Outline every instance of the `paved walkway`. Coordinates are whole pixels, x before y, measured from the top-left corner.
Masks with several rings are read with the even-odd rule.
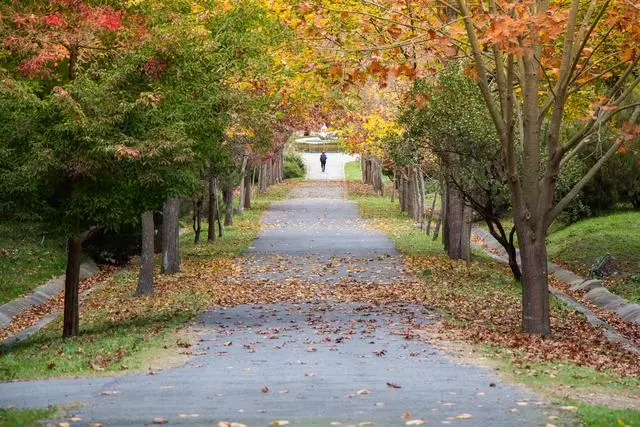
[[[309,301],[303,304],[249,305],[225,309],[213,309],[199,317],[196,327],[202,340],[191,349],[194,355],[185,366],[151,375],[140,374],[114,377],[23,382],[0,384],[0,405],[26,407],[80,403],[71,425],[137,425],[150,424],[159,416],[172,424],[214,425],[223,420],[252,426],[268,426],[275,420],[288,421],[290,426],[331,425],[372,425],[385,426],[418,425],[423,418],[428,425],[449,424],[471,426],[545,426],[550,409],[540,401],[540,397],[517,386],[504,383],[491,371],[451,360],[425,338],[408,334],[406,328],[431,322],[436,314],[422,307],[405,304],[374,305],[370,304]],[[303,257],[312,265],[326,265],[344,257],[367,258],[358,267],[358,281],[392,280],[403,273],[401,269],[385,271],[387,258],[400,265],[400,259],[388,238],[368,229],[358,216],[355,206],[344,198],[341,185],[303,185],[292,193],[299,198],[275,204],[263,218],[264,230],[247,256],[247,269],[259,268],[257,260],[276,257],[282,260],[281,271],[269,280],[281,280],[301,272],[297,258]],[[337,267],[317,270],[313,281],[340,284],[340,278],[349,272]]]
[[[307,179],[312,180],[343,180],[345,176],[344,173],[344,169],[345,163],[356,160],[357,156],[341,153],[330,152],[326,153],[327,157],[326,169],[324,174],[321,169],[320,158],[320,153],[300,153],[307,167]]]

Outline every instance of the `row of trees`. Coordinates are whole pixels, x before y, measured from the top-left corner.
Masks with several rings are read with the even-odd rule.
[[[314,97],[290,85],[300,64],[291,55],[293,44],[290,31],[259,1],[115,1],[54,0],[47,2],[10,2],[0,7],[0,31],[4,40],[0,62],[0,203],[2,216],[44,221],[69,236],[65,291],[64,336],[77,335],[79,326],[78,302],[79,272],[83,242],[98,230],[116,230],[126,225],[141,227],[143,236],[140,278],[137,291],[141,294],[153,292],[155,238],[161,235],[162,271],[168,274],[180,270],[178,218],[181,200],[193,200],[196,241],[200,241],[202,206],[208,206],[208,241],[223,233],[223,225],[232,223],[234,203],[240,212],[251,205],[251,187],[255,180],[260,191],[282,179],[283,146],[289,134],[305,116],[303,109]],[[227,212],[220,212],[218,193],[222,193]],[[235,189],[241,191],[240,203],[233,201]]]
[[[444,239],[449,255],[468,259],[468,221],[471,207],[486,219],[493,234],[509,250],[514,275],[521,278],[523,289],[523,331],[547,336],[550,332],[545,236],[551,223],[564,211],[607,162],[618,155],[634,155],[638,137],[640,66],[640,9],[630,2],[609,1],[497,0],[480,1],[381,1],[359,3],[337,0],[318,0],[299,6],[294,28],[308,36],[322,37],[315,49],[333,64],[328,76],[338,84],[359,88],[352,92],[357,97],[361,88],[375,81],[383,91],[394,93],[399,101],[384,112],[389,121],[397,118],[404,129],[403,141],[389,144],[408,148],[407,156],[397,156],[397,150],[389,150],[389,157],[404,158],[401,167],[421,165],[426,156],[411,147],[418,147],[436,156],[444,189]],[[575,158],[594,159],[569,182],[558,192],[558,179]],[[506,231],[498,219],[505,208],[511,211],[515,228]],[[521,265],[515,264],[514,236],[518,237]],[[404,174],[402,179],[413,181],[410,174]],[[604,131],[612,137],[603,141]]]

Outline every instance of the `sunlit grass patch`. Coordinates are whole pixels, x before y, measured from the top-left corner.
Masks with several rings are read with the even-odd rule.
[[[33,409],[4,408],[0,408],[0,425],[7,427],[13,427],[34,426],[41,425],[39,421],[43,419],[51,418],[57,411],[55,407],[47,407],[49,408]]]

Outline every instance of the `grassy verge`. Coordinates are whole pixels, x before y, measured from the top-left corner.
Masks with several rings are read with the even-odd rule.
[[[640,411],[628,409],[614,409],[598,405],[589,405],[577,403],[578,415],[585,426],[590,427],[629,426],[640,426]]]
[[[81,335],[71,339],[61,340],[61,318],[26,341],[0,350],[0,380],[25,379],[109,373],[134,369],[153,369],[157,366],[175,363],[179,352],[185,352],[185,343],[177,342],[175,332],[199,312],[213,305],[225,303],[242,294],[239,289],[226,285],[223,279],[234,270],[233,256],[246,249],[259,230],[259,215],[272,201],[284,198],[294,182],[289,182],[272,188],[254,199],[252,208],[241,217],[234,217],[234,225],[226,228],[224,236],[213,242],[196,245],[192,242],[193,234],[182,235],[181,249],[183,261],[181,272],[174,275],[156,275],[153,296],[136,296],[137,263],[107,279],[104,283],[98,285],[81,307]],[[167,361],[166,354],[172,355]],[[203,234],[206,240],[206,228]]]
[[[41,425],[39,422],[40,420],[52,417],[56,413],[56,409],[52,407],[41,409],[27,409],[5,408],[0,408],[0,425],[7,427],[11,427],[34,426]]]
[[[27,222],[6,221],[0,223],[0,305],[5,303],[28,292],[52,278],[64,274],[66,258],[64,247],[64,239],[54,233],[49,232],[42,224]]]
[[[420,232],[405,215],[399,212],[398,206],[387,199],[367,194],[355,184],[351,184],[350,198],[357,202],[362,216],[370,220],[375,227],[387,233],[423,282],[424,302],[443,311],[443,321],[436,328],[436,333],[447,340],[470,344],[499,370],[518,380],[563,401],[572,396],[585,396],[585,401],[592,402],[594,392],[606,407],[612,396],[626,396],[637,403],[640,396],[640,371],[634,356],[607,342],[600,331],[590,325],[582,316],[556,300],[551,300],[551,319],[554,335],[547,339],[520,333],[521,317],[521,287],[513,281],[507,268],[481,257],[468,264],[448,259],[442,250],[441,244]]]
[[[636,302],[640,302],[640,238],[640,212],[634,211],[627,211],[587,219],[558,230],[550,234],[548,238],[548,252],[550,259],[561,262],[582,273],[588,273],[589,266],[600,256],[610,254],[615,260],[621,270],[631,276],[624,279],[612,281],[609,285],[611,291]]]
[[[353,161],[345,163],[345,181],[362,181],[362,173],[361,164],[359,160],[355,160],[357,161]],[[385,175],[383,175],[382,180],[383,184],[387,184],[391,183],[391,179]]]

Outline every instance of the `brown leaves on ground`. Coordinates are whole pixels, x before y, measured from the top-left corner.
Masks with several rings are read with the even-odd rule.
[[[25,311],[15,317],[10,324],[5,327],[0,329],[0,341],[21,331],[32,326],[49,313],[60,312],[63,310],[64,298],[64,291],[58,295],[42,304],[30,307]],[[96,285],[102,283],[110,276],[114,274],[117,268],[110,266],[101,266],[101,272],[80,282],[80,287],[79,292],[82,293]]]
[[[424,302],[442,309],[451,315],[442,322],[442,328],[448,338],[487,344],[495,344],[514,350],[512,358],[516,364],[524,365],[533,361],[566,361],[600,370],[609,370],[619,374],[640,377],[640,366],[637,362],[637,357],[620,346],[608,342],[600,329],[593,326],[579,313],[552,306],[551,313],[552,337],[542,337],[520,333],[521,317],[521,297],[506,268],[500,266],[474,263],[470,266],[447,258],[443,255],[411,257],[409,262],[419,270],[427,269],[432,273],[425,279]]]

